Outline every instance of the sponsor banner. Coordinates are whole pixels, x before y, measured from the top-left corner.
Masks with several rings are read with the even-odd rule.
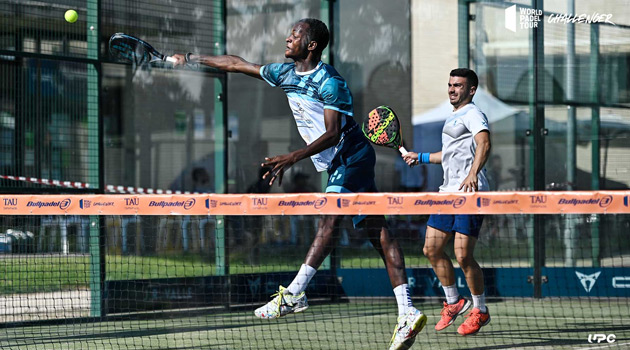
[[[542,275],[547,277],[547,282],[542,285],[543,297],[565,297],[570,296],[593,297],[630,297],[630,268],[543,268]],[[484,276],[485,292],[487,296],[496,297],[533,297],[533,284],[528,283],[528,277],[534,274],[532,268],[483,268]],[[348,296],[391,296],[392,292],[386,269],[337,269],[337,275],[341,280],[344,293]],[[408,278],[407,282],[412,296],[417,297],[444,297],[442,286],[431,268],[407,269]],[[471,296],[461,269],[455,269],[456,284],[460,293],[466,296]]]
[[[630,268],[614,267],[604,267],[600,268],[542,268],[542,274],[548,277],[549,282],[542,286],[543,296],[582,296],[586,297],[590,296],[603,297],[630,297]]]
[[[529,192],[431,193],[362,193],[352,194],[320,193],[298,194],[192,194],[168,195],[0,195],[0,215],[309,215],[332,214],[343,215],[408,214],[593,214],[630,213],[630,191]]]

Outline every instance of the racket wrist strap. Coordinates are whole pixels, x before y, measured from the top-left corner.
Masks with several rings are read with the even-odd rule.
[[[421,153],[419,157],[420,164],[421,163],[426,164],[430,163],[430,153]]]
[[[191,61],[191,55],[193,55],[193,53],[189,52],[185,54],[185,61],[186,63],[190,63]]]

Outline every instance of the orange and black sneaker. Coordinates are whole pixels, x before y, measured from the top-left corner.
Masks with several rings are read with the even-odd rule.
[[[437,331],[441,331],[451,325],[457,317],[465,312],[471,306],[471,302],[460,296],[459,300],[454,304],[448,304],[444,302],[444,306],[441,312],[441,317],[440,321],[436,324],[435,328]]]
[[[482,313],[479,308],[473,308],[471,312],[466,316],[466,321],[459,326],[458,331],[459,334],[465,336],[475,334],[479,332],[480,328],[486,325],[490,322],[490,318],[489,311],[486,309],[486,313]]]

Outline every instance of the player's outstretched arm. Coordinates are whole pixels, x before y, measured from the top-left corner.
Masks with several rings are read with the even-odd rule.
[[[173,64],[176,66],[184,65],[188,63],[198,63],[227,72],[235,72],[244,74],[261,79],[260,72],[261,65],[252,63],[247,61],[241,57],[232,55],[221,55],[217,56],[203,55],[189,54],[188,61],[186,59],[186,55],[178,54],[171,56],[178,61]]]

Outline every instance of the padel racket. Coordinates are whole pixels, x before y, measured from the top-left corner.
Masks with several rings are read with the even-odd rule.
[[[151,63],[168,61],[173,63],[178,61],[175,58],[161,54],[148,43],[136,37],[122,33],[115,33],[110,37],[109,44],[109,50],[111,55],[116,59],[130,62],[139,66],[145,63]]]
[[[370,111],[368,117],[364,121],[362,125],[362,130],[365,136],[373,143],[377,145],[398,149],[403,156],[409,152],[403,147],[402,134],[399,119],[391,108],[387,106],[380,106]]]

